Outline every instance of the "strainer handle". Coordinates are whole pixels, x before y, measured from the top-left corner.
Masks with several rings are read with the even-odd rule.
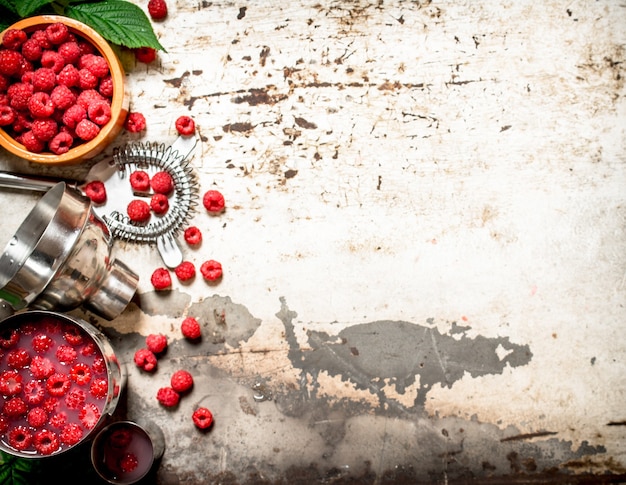
[[[21,189],[35,191],[39,191],[43,192],[47,191],[57,184],[62,179],[57,179],[50,177],[32,175],[20,174],[9,172],[0,171],[0,187],[5,188]],[[74,188],[78,187],[78,183],[74,181],[66,181],[67,185]]]

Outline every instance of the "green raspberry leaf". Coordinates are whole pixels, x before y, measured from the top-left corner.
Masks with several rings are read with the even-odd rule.
[[[15,6],[12,1],[8,0],[0,0],[0,7],[2,7],[10,12],[14,14],[17,14],[17,10]]]
[[[29,16],[33,14],[41,8],[46,5],[53,3],[54,0],[22,0],[16,3],[17,12],[22,18]],[[2,3],[8,3],[7,1]]]
[[[114,44],[120,45],[130,48],[149,47],[159,50],[165,50],[158,40],[152,28],[152,24],[141,8],[125,0],[104,0],[99,2],[82,3],[73,5],[68,5],[66,9],[66,15],[90,26],[106,39]]]

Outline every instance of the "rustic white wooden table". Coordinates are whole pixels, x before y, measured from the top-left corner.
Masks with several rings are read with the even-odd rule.
[[[141,277],[137,298],[117,320],[102,323],[128,363],[128,415],[150,415],[165,431],[168,446],[157,474],[159,483],[370,483],[443,483],[470,478],[544,479],[548,477],[626,473],[626,342],[622,334],[626,311],[626,117],[625,86],[626,7],[616,0],[586,1],[301,1],[169,2],[169,16],[154,27],[166,51],[150,66],[126,60],[131,109],[147,115],[148,130],[139,137],[124,132],[113,145],[132,140],[173,142],[177,116],[193,116],[201,141],[191,158],[203,192],[214,187],[225,195],[228,208],[217,218],[198,210],[192,222],[205,232],[199,249],[184,248],[184,257],[198,265],[209,258],[224,265],[224,280],[212,287],[197,277],[190,285],[174,281],[172,292],[155,294],[148,278],[162,262],[154,247],[120,242],[115,250]],[[159,407],[154,395],[177,367],[190,368],[197,380],[194,389],[173,412]],[[167,333],[171,347],[154,376],[141,373],[131,361],[145,334]],[[5,211],[2,234],[8,238],[37,196],[4,190],[0,195]],[[179,323],[185,315],[201,319],[204,341],[195,347],[181,339]],[[208,434],[195,431],[189,415],[197,404],[212,408],[216,423]],[[1,169],[34,173],[43,171],[3,153]],[[80,176],[88,166],[52,170],[55,175]]]

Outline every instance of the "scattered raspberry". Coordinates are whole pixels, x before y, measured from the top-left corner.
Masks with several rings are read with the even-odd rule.
[[[97,399],[101,399],[107,396],[108,390],[108,382],[106,378],[96,378],[91,382],[89,391],[91,395]]]
[[[193,317],[186,317],[181,324],[181,331],[184,337],[191,340],[199,339],[201,336],[201,329],[198,321]]]
[[[12,419],[16,419],[26,414],[28,410],[28,406],[22,398],[14,396],[5,401],[1,411],[9,418]]]
[[[100,411],[96,405],[92,403],[87,403],[81,410],[79,413],[79,419],[85,428],[92,429],[97,423],[101,415]]]
[[[149,14],[153,20],[160,20],[164,19],[167,15],[168,11],[167,6],[165,0],[149,0],[147,7]]]
[[[180,396],[175,390],[170,387],[161,387],[157,392],[156,397],[160,404],[166,407],[172,407],[176,406],[179,402]]]
[[[166,213],[169,209],[169,201],[167,196],[163,194],[157,193],[152,196],[150,202],[150,207],[152,211],[156,214],[161,215]]]
[[[6,356],[7,365],[13,369],[21,369],[27,367],[31,361],[31,357],[27,350],[22,348],[17,348],[9,351]]]
[[[77,388],[73,388],[66,394],[65,398],[65,402],[66,406],[70,409],[76,410],[81,408],[85,404],[86,398],[86,393],[83,389]]]
[[[129,473],[133,471],[137,468],[138,464],[138,459],[136,455],[132,453],[126,453],[119,459],[119,466],[123,473]]]
[[[58,361],[64,364],[70,364],[76,361],[78,355],[76,350],[72,346],[64,344],[62,344],[57,347],[56,353],[56,357]]]
[[[174,270],[177,277],[180,281],[187,281],[191,279],[195,276],[196,272],[195,266],[192,262],[188,261],[184,261],[178,265]]]
[[[33,407],[28,411],[27,416],[27,421],[29,425],[35,428],[39,428],[45,425],[48,421],[48,414],[43,408],[39,407]]]
[[[150,181],[151,188],[154,192],[167,195],[172,192],[174,188],[174,184],[172,176],[168,172],[164,171],[159,171],[153,175]]]
[[[31,405],[37,405],[43,402],[45,395],[45,391],[43,385],[37,380],[32,380],[24,385],[24,398],[27,403]]]
[[[76,135],[80,138],[85,141],[89,141],[93,139],[98,135],[100,131],[100,127],[95,123],[87,119],[83,119],[77,124],[75,129]]]
[[[15,370],[8,370],[0,373],[0,393],[6,396],[10,396],[17,395],[21,393],[23,388],[23,383],[22,385],[23,377],[19,372]]]
[[[33,444],[36,450],[42,455],[50,455],[59,449],[60,443],[58,436],[52,431],[46,429],[42,429],[36,433],[33,440]]]
[[[146,121],[144,115],[140,113],[136,112],[130,112],[127,116],[124,125],[125,129],[129,132],[134,133],[138,133],[146,129]]]
[[[97,204],[101,204],[107,201],[107,194],[105,184],[101,181],[90,181],[84,188],[84,192],[87,197]]]
[[[72,366],[69,373],[71,380],[82,386],[87,384],[91,381],[92,375],[91,367],[83,362],[79,362]]]
[[[164,352],[167,347],[167,337],[162,334],[151,334],[146,337],[146,345],[148,349],[155,355]]]
[[[71,382],[69,378],[65,375],[60,373],[54,373],[47,378],[46,385],[46,390],[51,396],[58,397],[64,396],[69,390],[71,386]]]
[[[192,417],[193,422],[196,427],[200,429],[207,429],[212,425],[213,421],[213,416],[211,412],[207,408],[203,407],[199,407],[193,412]]]
[[[150,350],[146,348],[142,348],[137,350],[134,355],[134,361],[137,366],[147,372],[152,372],[156,370],[157,366],[157,359],[154,353]]]
[[[215,190],[208,190],[203,196],[203,204],[207,211],[211,214],[217,214],[223,211],[225,207],[225,200],[223,195],[219,191]]]
[[[130,183],[133,190],[141,192],[145,192],[149,191],[150,187],[150,177],[148,173],[142,170],[137,170],[132,172],[129,178]]]
[[[173,389],[180,394],[184,393],[190,390],[193,386],[193,377],[188,371],[184,370],[178,370],[172,375],[170,380],[170,384]]]
[[[51,44],[60,44],[68,40],[69,36],[69,29],[64,23],[60,22],[56,22],[49,25],[45,28],[45,33],[47,38]]]
[[[17,426],[8,432],[8,442],[11,447],[19,451],[22,451],[27,449],[31,446],[33,439],[32,433],[30,431],[26,426]]]
[[[70,446],[75,444],[79,442],[82,438],[83,434],[83,430],[78,424],[74,423],[69,423],[62,427],[62,430],[60,434],[60,439],[63,444]]]
[[[195,122],[190,116],[182,116],[178,117],[175,123],[175,127],[180,135],[187,136],[194,134],[195,130]]]
[[[98,100],[90,104],[87,110],[87,112],[89,119],[99,126],[104,126],[110,121],[111,117],[111,108],[109,104],[106,100]]]
[[[202,234],[199,228],[195,226],[189,226],[184,232],[184,238],[187,243],[188,244],[193,246],[199,244],[202,240]]]
[[[219,262],[212,260],[204,261],[200,267],[200,271],[205,280],[210,281],[215,281],[222,277],[223,273],[222,266]]]
[[[53,339],[44,333],[41,333],[33,337],[32,344],[33,349],[38,353],[45,353],[51,348],[54,343]]]
[[[32,358],[29,368],[30,372],[35,379],[44,379],[52,375],[55,371],[54,365],[50,359],[37,355]]]
[[[142,47],[134,50],[135,57],[137,61],[148,64],[152,62],[156,59],[157,54],[155,49],[148,47]]]
[[[149,219],[151,214],[149,205],[146,201],[139,199],[134,199],[128,204],[127,209],[127,213],[129,217],[132,222],[145,222]]]
[[[4,349],[9,349],[17,345],[19,342],[20,337],[18,332],[14,329],[5,329],[0,332],[0,347]]]
[[[162,290],[166,289],[170,287],[172,282],[171,280],[171,276],[168,270],[164,268],[157,268],[153,273],[151,277],[151,283],[156,290]]]
[[[28,38],[26,33],[20,29],[9,29],[5,31],[2,40],[2,46],[7,49],[14,50],[18,50]]]

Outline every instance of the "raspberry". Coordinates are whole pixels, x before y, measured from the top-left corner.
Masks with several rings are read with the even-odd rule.
[[[146,348],[142,348],[137,350],[134,355],[134,361],[137,366],[147,372],[152,372],[156,370],[157,364],[157,358],[153,352]]]
[[[28,410],[28,406],[22,398],[18,397],[12,397],[5,401],[3,406],[2,411],[8,418],[12,419],[16,419],[26,414]]]
[[[81,55],[92,54],[96,52],[94,45],[87,41],[83,39],[78,39],[78,43],[81,53]]]
[[[42,67],[33,71],[31,82],[35,91],[39,91],[50,92],[56,85],[56,74],[53,70],[49,68]]]
[[[189,226],[184,232],[184,238],[188,245],[195,245],[199,244],[202,240],[202,234],[199,228],[195,226]]]
[[[78,355],[76,350],[70,345],[62,344],[57,347],[56,353],[56,357],[58,361],[64,364],[70,364],[76,361]]]
[[[206,210],[211,214],[217,214],[223,211],[225,207],[225,200],[223,195],[219,191],[215,190],[207,190],[203,196],[203,204]]]
[[[160,20],[164,19],[167,15],[168,11],[167,6],[165,0],[149,0],[147,7],[150,17],[154,20]]]
[[[78,327],[71,325],[66,325],[63,330],[63,339],[71,345],[73,346],[77,346],[81,345],[84,341],[84,335],[82,331]]]
[[[6,356],[7,365],[13,369],[21,369],[27,367],[31,361],[31,357],[27,350],[23,348],[17,348],[9,351]]]
[[[132,172],[129,178],[130,184],[133,189],[140,192],[145,192],[149,191],[150,187],[150,177],[148,173],[142,170],[137,170]]]
[[[60,85],[64,85],[68,87],[73,87],[78,86],[79,81],[79,77],[78,70],[75,66],[71,64],[66,64],[57,75],[57,83]]]
[[[102,356],[95,357],[92,366],[92,370],[97,374],[103,374],[107,372],[106,366],[106,362]]]
[[[21,83],[23,82],[19,82],[11,85],[7,90],[7,94],[9,101],[10,106],[16,110],[20,111],[24,110],[28,108],[28,103],[30,98],[33,94],[33,88],[31,84]]]
[[[78,424],[74,423],[67,423],[62,429],[60,435],[60,439],[62,443],[66,445],[71,446],[79,442],[82,438],[83,434],[83,430]]]
[[[136,112],[130,112],[127,117],[124,124],[125,129],[129,132],[133,133],[137,133],[142,131],[146,129],[146,121],[144,115],[140,113]]]
[[[191,279],[195,276],[196,272],[195,267],[192,262],[188,261],[184,261],[178,265],[174,270],[177,277],[180,281],[187,281]]]
[[[15,370],[8,370],[1,373],[0,376],[0,393],[6,396],[10,396],[17,395],[21,393],[23,388],[22,381],[23,380],[22,375]]]
[[[90,341],[84,345],[80,351],[80,354],[87,357],[95,355],[96,351],[96,346],[94,342]]]
[[[37,119],[32,122],[31,129],[34,136],[38,139],[45,142],[52,140],[58,133],[58,127],[57,122],[50,118],[43,119]]]
[[[81,105],[86,111],[93,102],[98,101],[105,99],[97,90],[93,89],[86,89],[81,91],[77,98],[77,104]]]
[[[151,276],[151,283],[156,290],[162,290],[166,289],[170,287],[172,282],[171,280],[171,276],[168,270],[164,268],[157,268]]]
[[[155,354],[159,354],[163,352],[167,347],[167,339],[165,335],[161,334],[151,334],[146,337],[146,345],[148,349]]]
[[[21,53],[13,50],[0,50],[0,74],[8,76],[16,76],[20,72],[22,64],[23,57]]]
[[[93,54],[83,54],[79,59],[79,69],[85,69],[92,73],[96,78],[102,78],[109,74],[109,66],[105,58],[99,55]]]
[[[48,422],[48,414],[43,408],[39,407],[33,407],[28,411],[27,416],[27,421],[29,425],[35,428],[40,428]]]
[[[79,385],[85,385],[89,383],[91,379],[92,375],[90,366],[83,362],[80,362],[71,367],[69,374],[71,379]]]
[[[80,57],[81,53],[78,43],[75,41],[71,40],[67,41],[60,45],[57,51],[63,58],[66,65],[73,65],[77,63]]]
[[[20,29],[9,29],[5,31],[2,40],[2,46],[10,50],[18,50],[28,38],[26,32]]]
[[[78,104],[75,104],[67,109],[62,116],[62,120],[63,124],[72,129],[73,129],[77,126],[79,122],[87,118],[87,112],[85,108]]]
[[[156,51],[154,48],[146,47],[141,47],[134,50],[135,57],[137,61],[147,64],[153,62],[156,58]]]
[[[36,433],[33,440],[33,444],[36,450],[42,455],[50,455],[59,449],[60,443],[58,436],[52,431],[46,429],[42,429]]]
[[[68,152],[74,143],[74,139],[69,133],[64,131],[57,134],[49,143],[48,147],[51,152],[57,155],[61,155]]]
[[[7,89],[10,85],[10,81],[8,77],[1,74],[0,75],[0,104],[4,105],[8,104],[8,98],[6,94]]]
[[[32,380],[25,384],[24,389],[24,397],[25,401],[29,404],[34,405],[40,404],[43,400],[45,396],[45,391],[43,385],[37,380]]]
[[[80,138],[85,141],[89,141],[93,139],[98,135],[100,131],[100,127],[92,121],[84,119],[77,124],[75,129],[76,135]]]
[[[200,271],[205,280],[211,281],[215,281],[222,277],[223,273],[222,266],[219,262],[212,260],[204,261],[200,267]]]
[[[109,104],[106,100],[99,100],[91,103],[87,109],[89,119],[98,125],[103,126],[110,121],[111,117],[111,108]]]
[[[128,204],[127,208],[127,212],[128,216],[132,222],[146,222],[150,217],[150,207],[148,203],[143,200],[139,199],[134,199]]]
[[[85,68],[78,70],[79,78],[78,87],[83,90],[94,89],[98,86],[99,82],[97,77],[89,70]]]
[[[42,407],[50,414],[59,414],[63,415],[66,413],[61,412],[60,414],[59,411],[59,400],[55,397],[48,397],[50,398],[46,398],[42,404]]]
[[[40,62],[42,67],[50,68],[57,74],[62,70],[65,65],[65,61],[63,57],[57,52],[50,50],[44,50],[42,54]]]
[[[32,131],[28,130],[21,135],[18,139],[19,142],[22,143],[27,150],[34,153],[38,153],[42,152],[45,148],[45,142],[39,139],[34,135]]]
[[[175,126],[180,135],[187,136],[194,134],[195,130],[195,122],[191,117],[187,116],[181,116],[176,119]]]
[[[71,383],[69,379],[66,375],[59,373],[54,373],[47,378],[46,385],[46,390],[51,396],[58,397],[64,396],[69,390],[71,386]]]
[[[168,211],[169,207],[169,203],[167,195],[157,193],[152,196],[150,202],[150,207],[153,212],[160,215],[164,214]]]
[[[110,75],[104,77],[100,82],[98,86],[98,92],[103,96],[107,98],[112,98],[114,90],[113,81],[112,77]]]
[[[49,49],[53,46],[52,45],[47,36],[45,32],[45,29],[37,30],[31,34],[31,39],[35,41],[40,45],[42,49]]]
[[[61,84],[55,86],[51,92],[50,96],[53,103],[56,109],[64,111],[76,103],[77,96],[73,92],[68,86]]]
[[[193,386],[193,377],[188,371],[184,370],[178,370],[172,375],[170,380],[170,384],[173,389],[180,394],[184,393],[190,390]]]
[[[36,379],[44,379],[51,376],[55,371],[54,366],[50,359],[37,355],[32,358],[29,369],[32,376]]]
[[[10,422],[6,416],[0,415],[0,434],[2,434],[6,433],[9,428],[10,424]]]
[[[31,114],[35,118],[47,118],[51,117],[54,113],[55,107],[51,99],[49,94],[44,92],[36,92],[28,99],[28,108]]]
[[[137,468],[139,462],[137,456],[133,453],[128,452],[124,454],[119,461],[119,466],[122,472],[126,473],[130,473]]]
[[[132,440],[132,435],[130,431],[124,427],[117,428],[119,429],[114,429],[108,438],[107,444],[114,448],[119,450],[124,449],[129,445]]]
[[[12,124],[16,120],[16,116],[15,111],[11,107],[7,105],[2,105],[4,106],[0,106],[0,126],[8,126]]]
[[[174,187],[174,183],[172,177],[168,172],[164,171],[159,171],[152,176],[150,183],[151,187],[154,192],[167,195],[173,191]]]
[[[68,418],[67,414],[64,412],[59,412],[51,416],[49,422],[51,426],[61,429],[62,428],[67,424]]]
[[[15,346],[19,343],[20,336],[16,329],[5,329],[0,332],[0,347],[4,349],[9,349]]]
[[[64,23],[60,22],[56,22],[49,25],[45,28],[45,33],[47,38],[51,44],[60,44],[68,40],[69,34],[69,29]]]
[[[200,339],[201,335],[201,329],[198,321],[193,317],[186,317],[181,324],[181,332],[185,338],[192,340]]]
[[[22,55],[26,60],[31,61],[39,61],[42,56],[43,50],[42,46],[38,43],[36,39],[31,38],[31,39],[26,40],[22,46],[21,51]]]
[[[176,406],[179,402],[180,396],[175,390],[170,387],[163,387],[158,389],[156,397],[160,404],[166,407],[172,407]]]
[[[192,417],[193,422],[196,427],[200,429],[207,429],[212,425],[213,421],[213,416],[211,412],[207,408],[203,407],[199,407],[193,412]]]
[[[92,429],[97,423],[100,418],[101,414],[99,408],[95,404],[91,403],[87,403],[82,408],[79,413],[79,419],[85,428]]]
[[[43,333],[41,333],[34,336],[32,340],[32,346],[36,353],[44,353],[51,348],[54,343],[54,339]]]
[[[106,378],[96,378],[91,382],[89,391],[91,395],[97,399],[101,399],[107,396],[108,390],[108,382]]]
[[[66,394],[65,398],[65,402],[66,406],[70,409],[76,410],[81,408],[85,404],[86,398],[86,393],[84,390],[77,388],[73,388]]]
[[[27,449],[31,446],[33,440],[33,436],[28,427],[20,425],[12,429],[8,433],[8,442],[11,447],[19,451],[23,451]]]
[[[92,181],[87,184],[84,189],[84,192],[87,197],[91,199],[94,203],[99,204],[106,202],[107,198],[106,188],[103,182],[98,180],[96,181]]]

